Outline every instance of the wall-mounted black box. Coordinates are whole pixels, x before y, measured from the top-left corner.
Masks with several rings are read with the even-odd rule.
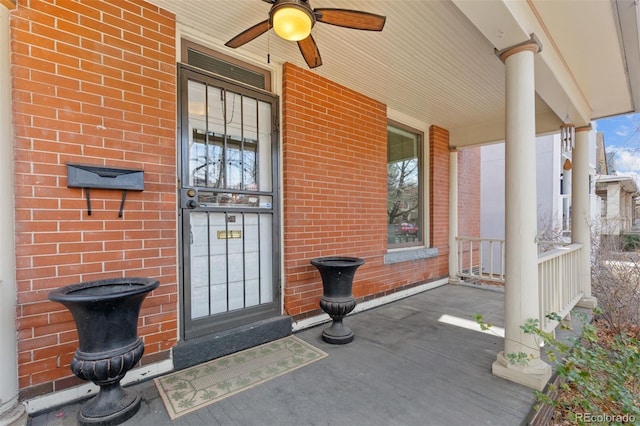
[[[129,190],[140,191],[144,190],[143,170],[113,167],[77,164],[67,164],[68,187],[91,188],[110,189]]]
[[[106,189],[114,189],[123,191],[118,217],[122,217],[127,193],[128,190],[139,191],[144,191],[144,185],[143,170],[91,165],[75,164],[67,163],[67,186],[71,188],[84,188],[87,199],[87,212],[90,217],[92,212],[90,190],[91,188]]]

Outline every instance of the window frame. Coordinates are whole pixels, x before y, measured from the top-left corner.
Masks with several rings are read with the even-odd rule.
[[[425,132],[397,120],[387,119],[387,128],[392,127],[413,134],[417,136],[417,150],[416,157],[418,161],[418,218],[417,222],[419,239],[412,241],[408,241],[396,243],[389,242],[390,225],[388,219],[388,210],[387,213],[387,247],[388,251],[392,251],[423,248],[428,246],[427,241],[428,236],[426,230],[428,210],[425,203],[427,191],[426,172],[426,164],[427,160],[425,156],[427,151],[425,144]],[[387,136],[387,169],[388,171],[389,159],[388,161],[389,140]],[[387,198],[386,209],[388,205],[389,195],[387,186]]]

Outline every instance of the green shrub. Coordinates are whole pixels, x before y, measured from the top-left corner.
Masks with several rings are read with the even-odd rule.
[[[587,322],[586,316],[577,314],[583,323],[583,330],[581,336],[570,340],[569,345],[559,341],[552,334],[540,331],[538,319],[530,319],[520,328],[526,333],[535,335],[544,345],[549,360],[555,364],[561,385],[556,389],[552,384],[543,392],[536,391],[535,395],[539,403],[552,406],[566,420],[583,426],[590,422],[586,414],[595,414],[610,415],[614,418],[634,419],[632,423],[640,420],[640,340],[625,333],[600,333],[595,325]],[[528,365],[529,360],[525,353],[505,354],[512,364]],[[483,329],[489,329],[492,325],[485,322],[480,314],[473,316]],[[553,313],[546,316],[550,319],[558,320],[559,316]],[[606,424],[616,425],[622,423],[614,421]]]
[[[624,234],[624,233],[620,235],[620,242],[622,251],[635,251],[640,249],[640,234]]]
[[[557,366],[557,374],[565,380],[559,397],[551,402],[546,395],[537,391],[536,396],[540,402],[565,410],[568,420],[580,424],[586,423],[580,415],[586,413],[608,414],[616,416],[627,415],[640,421],[640,343],[636,338],[617,333],[611,340],[601,338],[596,327],[592,324],[584,324],[582,336],[573,342],[571,351],[560,351]],[[552,346],[556,342],[551,341]]]

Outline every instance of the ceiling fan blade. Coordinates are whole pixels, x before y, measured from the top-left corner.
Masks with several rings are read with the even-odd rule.
[[[384,16],[361,11],[341,9],[325,8],[314,9],[317,21],[338,26],[343,27],[361,30],[377,31],[381,31],[385,25],[386,17]]]
[[[316,43],[310,34],[308,37],[304,39],[297,42],[300,51],[309,67],[310,68],[314,68],[322,65],[322,62],[318,48]]]
[[[237,35],[226,43],[225,44],[227,47],[236,48],[241,46],[249,42],[268,31],[271,27],[270,20],[268,19],[251,27]]]
[[[277,1],[275,0],[263,0],[263,1],[268,3],[273,4]]]

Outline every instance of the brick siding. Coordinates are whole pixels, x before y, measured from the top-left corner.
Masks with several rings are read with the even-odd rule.
[[[475,148],[466,148],[458,151],[458,235],[466,237],[480,237],[481,216],[480,212],[481,206],[481,191],[480,187],[481,177],[481,149],[477,147]],[[474,244],[474,249],[472,254],[474,262],[472,268],[479,268],[480,251],[478,244]],[[468,248],[464,251],[463,257],[459,261],[467,268],[470,262]]]
[[[481,149],[477,147],[463,149],[458,152],[458,225],[459,235],[469,237],[480,237],[480,202],[481,192],[480,188],[481,176]]]
[[[177,322],[176,112],[175,17],[140,0],[122,0],[117,2],[20,0],[11,15],[16,212],[17,310],[20,397],[24,399],[81,384],[68,367],[77,346],[77,335],[71,315],[62,305],[46,300],[49,290],[83,281],[126,276],[157,277],[162,285],[143,302],[138,331],[145,343],[144,364],[167,358],[178,337]],[[449,133],[443,128],[431,126],[428,140],[429,246],[439,249],[437,258],[384,265],[384,256],[387,252],[386,183],[387,143],[386,136],[387,106],[296,66],[286,63],[283,70],[283,155],[284,281],[285,313],[301,318],[319,313],[318,303],[322,290],[319,274],[308,261],[315,256],[342,255],[365,257],[366,263],[357,273],[353,292],[360,302],[448,276],[448,207]],[[83,163],[144,169],[145,191],[128,193],[123,217],[118,219],[121,191],[91,190],[92,216],[87,215],[86,194],[80,189],[67,187],[66,163]]]
[[[165,358],[177,339],[176,218],[175,23],[172,15],[141,1],[96,2],[91,0],[53,2],[20,0],[11,15],[16,212],[17,310],[19,377],[22,398],[50,392],[79,383],[68,367],[77,346],[77,335],[70,313],[61,305],[47,300],[47,293],[56,287],[97,279],[127,276],[143,276],[158,278],[162,285],[145,300],[140,316],[139,333],[145,342],[145,362]],[[92,216],[87,216],[87,203],[82,189],[67,188],[66,166],[68,162],[144,169],[145,191],[128,193],[122,219],[118,217],[121,191],[91,190]]]
[[[430,231],[431,245],[435,247],[447,247],[447,256],[448,254],[449,204],[449,132],[445,129],[435,126],[431,126],[429,130],[429,181]]]
[[[319,274],[309,262],[310,258],[334,255],[363,257],[367,263],[358,269],[352,291],[358,300],[366,300],[447,275],[448,241],[448,132],[434,126],[430,134],[430,181],[437,186],[430,200],[432,219],[432,246],[440,249],[438,258],[384,265],[383,257],[387,252],[386,181],[387,175],[387,117],[385,105],[291,64],[285,64],[283,72],[283,130],[284,232],[285,313],[300,318],[320,313],[318,305],[322,290]]]

